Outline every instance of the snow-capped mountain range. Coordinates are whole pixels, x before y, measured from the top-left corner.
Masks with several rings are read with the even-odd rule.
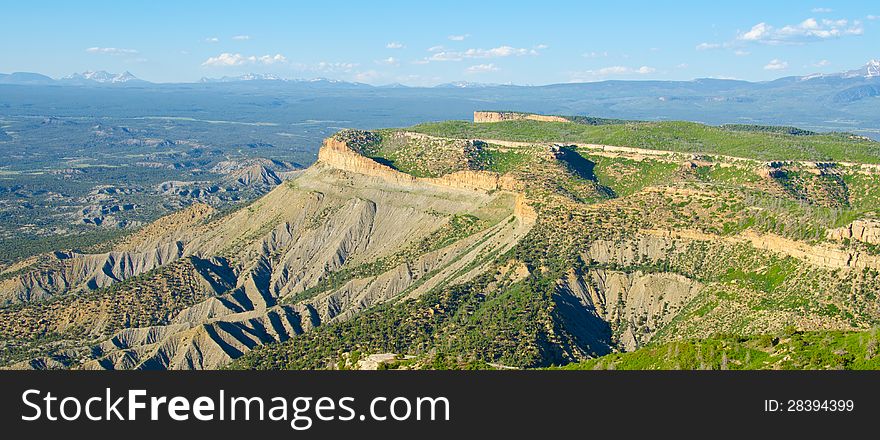
[[[842,72],[826,74],[813,74],[801,77],[801,80],[808,80],[816,78],[857,78],[862,77],[867,79],[880,77],[880,60],[872,59],[863,66],[857,69]]]
[[[60,78],[61,81],[74,82],[91,82],[103,84],[116,84],[143,81],[127,71],[119,74],[115,74],[104,71],[87,71],[82,73],[76,73]]]
[[[843,74],[848,78],[854,78],[852,77],[862,76],[866,78],[875,78],[880,77],[880,60],[871,60],[860,69],[852,70]]]
[[[120,73],[112,73],[103,70],[75,73],[56,80],[41,74],[26,72],[16,72],[8,74],[0,73],[0,84],[39,85],[77,85],[81,86],[96,85],[129,85],[146,86],[154,84],[141,79],[127,71]],[[310,84],[314,86],[320,86],[373,87],[366,84],[335,79],[322,78],[300,79],[287,79],[275,74],[265,73],[247,73],[239,76],[225,76],[218,78],[201,78],[200,83],[268,82],[268,81],[286,84]],[[836,80],[856,80],[863,79],[872,82],[880,78],[880,59],[873,59],[857,69],[833,73],[819,73],[803,76],[792,76],[779,79],[782,80],[806,81],[815,79]],[[514,84],[483,83],[462,81],[455,81],[433,86],[437,88],[477,89],[510,86]],[[390,84],[378,87],[385,88],[409,88],[402,84]]]

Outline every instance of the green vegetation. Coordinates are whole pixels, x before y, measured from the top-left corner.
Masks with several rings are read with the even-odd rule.
[[[527,153],[512,151],[505,151],[495,146],[489,145],[489,147],[480,150],[478,159],[480,164],[480,168],[484,170],[496,172],[501,174],[517,170],[525,164],[530,159]]]
[[[746,124],[724,124],[720,126],[720,128],[731,131],[752,132],[757,132],[779,134],[784,134],[796,136],[808,136],[817,135],[818,133],[811,131],[789,126],[770,126]]]
[[[856,370],[861,369],[880,369],[880,331],[876,329],[860,332],[827,331],[801,332],[789,329],[778,335],[753,335],[749,336],[719,335],[699,340],[692,339],[665,343],[641,348],[633,352],[612,354],[582,362],[566,365],[563,369],[584,370],[609,369],[632,370],[668,369],[687,370],[791,369],[795,370],[814,369]]]
[[[20,261],[32,256],[58,250],[64,250],[68,249],[83,252],[101,252],[117,240],[129,235],[132,231],[121,229],[89,229],[74,235],[49,236],[45,237],[23,236],[0,241],[0,249],[4,250],[0,254],[0,267]],[[7,278],[11,274],[0,274],[0,280]]]
[[[557,319],[553,315],[551,297],[554,285],[550,279],[532,277],[521,282],[509,283],[497,290],[485,290],[494,277],[487,273],[470,282],[429,292],[417,299],[379,306],[343,322],[323,326],[285,342],[259,348],[234,361],[229,368],[236,369],[304,369],[327,368],[338,364],[344,353],[398,353],[419,357],[421,368],[480,368],[492,363],[523,367],[536,367],[565,362],[575,349],[573,341],[552,333]]]
[[[667,184],[672,179],[673,173],[680,167],[673,163],[656,161],[648,159],[639,161],[623,158],[610,158],[594,155],[584,151],[588,159],[596,163],[594,172],[600,184],[609,188],[619,197],[627,196],[635,193],[647,186]]]
[[[449,121],[416,125],[411,130],[430,135],[462,139],[475,139],[535,142],[565,142],[602,144],[691,153],[716,154],[764,160],[788,160],[845,161],[865,163],[880,163],[880,143],[839,133],[807,135],[801,134],[795,135],[770,131],[733,130],[689,122],[632,122],[624,124],[590,125],[571,123],[521,120],[479,124],[462,121]]]

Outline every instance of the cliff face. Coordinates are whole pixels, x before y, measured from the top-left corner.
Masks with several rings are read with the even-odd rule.
[[[401,185],[412,185],[417,179],[413,177],[397,171],[390,167],[379,163],[356,152],[343,141],[331,137],[325,139],[319,151],[317,163],[354,173],[380,178],[389,182]]]
[[[609,257],[607,248],[598,247],[596,255],[606,261],[619,261],[628,265],[637,260],[640,254],[655,261],[664,258],[669,252],[669,244],[684,241],[723,242],[734,244],[747,244],[754,248],[792,257],[818,267],[830,269],[880,269],[880,257],[862,252],[846,249],[842,249],[823,244],[813,245],[789,239],[773,234],[760,234],[749,230],[737,235],[724,237],[687,230],[643,230],[644,235],[640,240],[639,252],[632,254],[622,254]]]
[[[849,225],[840,228],[829,230],[827,234],[828,238],[835,240],[853,240],[871,244],[880,244],[880,221],[872,220],[855,220]]]
[[[564,117],[558,116],[531,114],[527,113],[511,112],[474,111],[473,121],[476,123],[492,123],[505,121],[522,120],[529,120],[545,122],[571,122]]]
[[[515,186],[515,182],[509,177],[502,176],[495,172],[466,170],[454,172],[436,178],[418,178],[398,171],[390,167],[375,161],[358,153],[342,141],[331,137],[324,141],[318,155],[318,163],[345,171],[373,177],[381,179],[389,183],[411,187],[423,187],[427,185],[432,185],[465,190],[487,191],[504,190],[512,190]]]

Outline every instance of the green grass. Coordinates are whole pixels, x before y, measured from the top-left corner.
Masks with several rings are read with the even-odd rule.
[[[746,369],[750,370],[771,369],[880,369],[880,346],[878,342],[878,329],[868,331],[858,332],[830,331],[798,332],[789,330],[779,335],[755,335],[749,336],[721,335],[706,339],[677,341],[645,347],[629,353],[617,353],[562,367],[574,370],[614,369],[629,370],[649,370]]]
[[[773,292],[784,283],[787,278],[796,270],[796,265],[789,260],[773,260],[767,267],[763,267],[757,271],[751,271],[738,268],[729,268],[726,273],[720,277],[720,282],[728,282],[743,283],[750,289],[769,293]]]
[[[496,149],[484,149],[480,151],[480,160],[485,170],[492,171],[502,174],[518,169],[529,160],[528,154],[511,151],[503,151]]]
[[[610,158],[599,156],[590,156],[586,151],[586,158],[595,163],[594,173],[599,184],[611,188],[617,196],[625,196],[633,194],[647,186],[658,184],[668,183],[678,166],[677,164],[650,160],[639,161],[621,158]]]
[[[529,142],[570,142],[603,144],[692,153],[717,154],[764,160],[828,160],[867,163],[880,163],[880,143],[861,139],[852,139],[846,134],[837,133],[806,135],[792,135],[787,132],[733,130],[689,122],[632,122],[624,124],[602,125],[585,125],[575,123],[524,121],[477,124],[464,121],[451,121],[421,124],[411,128],[412,131],[438,136],[468,139],[492,139]]]

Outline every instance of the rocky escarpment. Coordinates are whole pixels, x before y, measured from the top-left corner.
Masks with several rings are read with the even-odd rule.
[[[641,239],[639,251],[651,258],[661,258],[668,249],[663,245],[680,241],[722,242],[734,244],[742,243],[747,244],[756,249],[768,251],[781,255],[793,257],[812,265],[830,269],[880,269],[880,256],[856,250],[845,248],[840,248],[824,244],[813,245],[772,234],[762,234],[748,230],[738,235],[725,237],[688,230],[671,231],[667,230],[644,230],[645,237]],[[620,254],[616,257],[628,263],[637,260],[638,254]],[[600,258],[606,259],[609,257],[600,252]]]
[[[473,120],[476,123],[491,123],[507,121],[524,120],[529,120],[547,122],[569,122],[569,119],[561,116],[543,115],[527,113],[513,112],[481,111],[474,111]]]
[[[420,178],[403,173],[360,154],[345,141],[332,137],[325,140],[318,154],[318,163],[342,170],[377,178],[396,185],[414,188],[429,186],[439,186],[467,190],[493,191],[501,189],[510,190],[514,188],[515,184],[510,177],[487,171],[463,170],[450,173],[439,177],[427,178]]]
[[[853,240],[874,245],[880,244],[880,221],[872,220],[865,220],[861,219],[853,221],[851,224],[840,228],[832,229],[827,232],[827,238],[834,240]]]

